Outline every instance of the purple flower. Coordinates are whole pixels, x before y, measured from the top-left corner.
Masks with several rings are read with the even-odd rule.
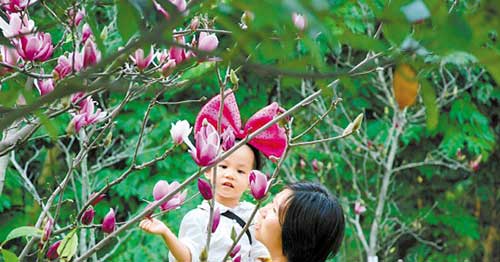
[[[50,260],[54,260],[58,258],[59,257],[59,253],[58,255],[57,250],[60,244],[61,244],[61,239],[50,246],[46,254],[46,257]]]
[[[199,191],[204,199],[207,200],[209,200],[213,198],[213,195],[211,186],[209,182],[201,178],[199,178],[198,181],[198,187]]]
[[[38,91],[41,96],[45,95],[53,91],[54,89],[54,84],[53,79],[38,79],[35,81],[35,85]]]
[[[71,123],[74,127],[77,133],[81,128],[95,123],[103,120],[106,116],[106,112],[101,112],[101,109],[97,109],[94,113],[94,102],[91,97],[87,97],[87,99],[83,100],[80,104],[81,108],[80,112],[74,116]]]
[[[182,144],[184,140],[188,137],[191,132],[192,128],[190,126],[189,122],[185,120],[181,120],[183,121],[177,121],[174,125],[172,122],[170,133],[175,144],[179,145]]]
[[[189,152],[196,163],[200,166],[208,166],[214,163],[218,156],[219,152],[220,143],[220,139],[219,135],[216,130],[208,121],[205,121],[200,129],[195,135],[196,148],[193,146],[189,140],[185,140],[186,143],[190,148]]]
[[[307,22],[306,18],[302,15],[297,13],[293,13],[292,15],[292,19],[293,23],[297,29],[302,30],[300,31],[304,30],[307,24]]]
[[[365,211],[366,213],[366,208],[360,201],[356,201],[355,203],[354,210],[356,215],[359,215],[364,213]]]
[[[83,9],[79,9],[75,15],[75,11],[72,7],[68,12],[68,17],[69,17],[68,21],[70,25],[75,26],[75,27],[79,25],[83,19],[85,15],[85,10]]]
[[[111,233],[115,230],[116,226],[116,222],[114,210],[111,207],[110,210],[104,218],[102,224],[102,231],[107,233]]]
[[[153,48],[151,46],[150,53],[149,52],[148,56],[144,57],[144,50],[142,49],[138,49],[135,51],[133,56],[130,56],[131,59],[136,65],[139,70],[142,71],[148,67],[151,63],[155,57],[155,53]]]
[[[89,206],[83,214],[81,218],[81,223],[85,225],[90,225],[92,222],[95,215],[95,212],[93,207],[91,206]]]
[[[201,32],[199,36],[198,47],[199,50],[207,52],[210,52],[216,49],[219,43],[217,36],[214,34],[209,34],[205,32]]]
[[[229,127],[225,129],[225,130],[222,134],[222,148],[224,151],[228,151],[230,149],[234,146],[236,137],[235,136],[234,132],[231,127]]]
[[[84,43],[88,40],[87,39],[93,35],[92,29],[90,27],[86,22],[83,26],[82,31],[82,41],[80,42]]]
[[[174,59],[169,59],[161,68],[161,72],[164,77],[166,77],[170,75],[173,71],[176,65],[176,63]]]
[[[44,232],[42,237],[41,239],[43,243],[49,239],[52,232],[53,220],[50,218],[48,218],[45,224],[44,228]]]
[[[177,46],[172,46],[169,50],[169,55],[170,59],[174,59],[177,65],[187,59],[186,53],[185,49]],[[176,36],[175,39],[176,42],[181,45],[185,45],[185,39],[183,35],[179,35],[181,36]]]
[[[178,188],[180,185],[176,180],[169,185],[167,181],[163,180],[159,180],[155,185],[153,191],[153,196],[156,201],[158,201]],[[182,205],[186,197],[187,193],[185,190],[181,193],[177,193],[169,200],[161,205],[160,204],[160,209],[164,211],[168,211],[176,208]]]
[[[212,234],[213,232],[214,234],[217,229],[220,221],[220,210],[218,207],[214,210],[212,226],[211,230]]]
[[[234,258],[237,255],[241,248],[241,245],[239,244],[237,244],[231,252],[230,255],[230,257]]]
[[[39,33],[28,35],[22,36],[15,43],[16,48],[19,54],[24,60],[29,61],[45,61],[53,54],[53,49],[51,35],[47,33],[43,33],[39,32]]]
[[[85,43],[83,50],[83,67],[85,68],[92,65],[96,64],[100,61],[101,57],[101,52],[97,49],[96,45],[92,39],[88,39]]]
[[[264,198],[266,195],[269,188],[270,182],[265,174],[257,170],[252,170],[249,175],[249,181],[251,192],[251,193],[256,200],[260,200]]]

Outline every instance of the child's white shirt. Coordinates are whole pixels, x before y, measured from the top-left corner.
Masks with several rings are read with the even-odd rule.
[[[207,201],[203,201],[198,207],[190,211],[183,217],[179,231],[178,237],[181,242],[187,246],[191,253],[192,262],[199,262],[200,255],[206,244],[207,236],[207,230],[210,208]],[[221,261],[233,243],[231,233],[233,226],[237,235],[242,231],[242,227],[234,220],[221,215],[220,222],[215,233],[212,233],[208,255],[208,262],[221,262]],[[242,246],[238,254],[241,254],[241,262],[255,262],[259,258],[266,258],[270,256],[264,245],[255,239],[254,226],[249,227],[252,239],[252,245],[245,233],[238,243]],[[215,207],[219,208],[221,214],[229,210],[247,222],[256,206],[248,202],[241,202],[234,208],[227,207],[219,203],[215,202]],[[172,262],[176,261],[171,252],[169,252],[169,261]]]

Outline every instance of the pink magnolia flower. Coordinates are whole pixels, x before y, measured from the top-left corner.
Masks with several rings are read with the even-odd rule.
[[[230,254],[230,257],[235,257],[237,255],[241,248],[241,245],[239,244],[237,244],[233,249]]]
[[[164,77],[166,77],[170,75],[173,72],[176,65],[176,63],[174,59],[169,59],[161,68],[161,72]]]
[[[52,232],[53,220],[50,218],[48,218],[45,224],[42,237],[41,239],[43,243],[44,242],[47,241],[50,237]]]
[[[81,53],[77,52],[75,53],[69,53],[68,57],[62,55],[58,58],[58,62],[55,68],[54,67],[53,75],[56,80],[61,79],[62,79],[71,73],[73,69],[77,72],[81,70],[83,67],[83,57]],[[73,61],[74,63],[74,69],[73,66]]]
[[[195,135],[196,147],[194,147],[188,139],[184,140],[190,149],[189,151],[192,157],[196,163],[200,166],[208,166],[214,163],[218,156],[219,152],[220,143],[220,139],[219,135],[214,127],[208,121],[204,121],[202,126],[199,131]]]
[[[294,12],[292,15],[292,19],[293,23],[297,29],[302,30],[304,30],[307,24],[307,22],[306,18],[302,15]]]
[[[90,96],[86,100],[82,101],[82,108],[80,112],[74,116],[71,123],[74,127],[76,132],[80,132],[78,131],[83,127],[93,124],[100,121],[104,119],[106,115],[106,112],[101,112],[101,108],[96,110],[98,111],[94,112],[94,102]]]
[[[184,0],[169,0],[172,4],[176,6],[179,12],[184,12],[187,6],[187,2]],[[170,18],[170,16],[168,12],[155,0],[153,0],[153,4],[156,10],[162,14],[165,18],[165,19],[169,20]]]
[[[169,185],[167,181],[163,180],[159,180],[155,185],[153,191],[153,196],[156,201],[158,201],[178,188],[180,185],[176,180]],[[184,203],[185,198],[187,194],[186,190],[181,193],[177,193],[169,200],[161,205],[160,204],[160,209],[164,211],[168,211],[176,208],[180,206]]]
[[[241,254],[237,256],[238,257],[233,258],[232,262],[241,262]]]
[[[196,16],[191,20],[190,25],[190,29],[193,31],[197,31],[195,30],[199,27],[200,21],[200,20],[198,16]]]
[[[0,45],[0,62],[13,66],[17,66],[17,64],[19,60],[19,56],[16,50],[12,48],[10,48],[6,46]],[[8,72],[12,71],[12,70],[6,67],[0,67],[0,76]]]
[[[81,42],[84,43],[88,40],[87,39],[93,35],[92,29],[90,27],[87,23],[85,23],[82,28],[82,38]]]
[[[51,57],[53,50],[51,35],[47,33],[40,33],[42,32],[30,35],[21,36],[19,40],[14,43],[19,54],[24,60],[29,61],[44,61]]]
[[[249,175],[249,181],[251,193],[256,200],[260,200],[264,198],[266,195],[270,185],[271,181],[268,181],[268,177],[263,173],[257,170],[252,170]]]
[[[11,38],[17,36],[25,35],[33,32],[35,26],[34,21],[29,19],[27,15],[22,15],[18,13],[10,14],[9,23],[8,23],[0,17],[0,28],[3,32],[4,36],[7,38]]]
[[[220,222],[220,210],[218,207],[214,210],[212,226],[211,231],[213,234],[216,231]]]
[[[235,136],[234,132],[231,127],[228,127],[222,134],[222,148],[225,152],[226,151],[230,149],[234,146],[236,137]]]
[[[200,193],[205,200],[209,200],[213,198],[213,195],[211,186],[209,182],[201,178],[198,178],[198,188]]]
[[[169,53],[167,49],[166,51],[165,49],[161,51],[157,51],[159,52],[154,56],[158,59],[158,64],[160,65],[164,63],[169,57]]]
[[[114,211],[111,207],[110,210],[104,218],[102,222],[102,231],[107,233],[111,233],[115,230],[116,226],[116,220]]]
[[[175,60],[176,64],[180,64],[182,62],[187,59],[185,49],[180,47],[174,46],[172,46],[169,50],[169,58]],[[175,41],[180,44],[183,45],[185,45],[185,39],[183,35],[175,37]]]
[[[179,145],[182,144],[185,139],[190,135],[192,128],[189,123],[188,121],[184,120],[180,121],[177,121],[174,125],[172,122],[171,126],[170,133],[175,144]]]
[[[58,258],[59,257],[59,253],[58,255],[57,250],[60,244],[61,244],[61,239],[50,246],[46,254],[46,257],[50,260],[54,260]]]
[[[214,34],[209,34],[205,32],[201,32],[199,38],[198,45],[198,49],[202,51],[209,52],[210,52],[216,49],[219,43],[217,36]]]
[[[85,43],[83,50],[83,68],[88,68],[86,67],[91,66],[98,63],[99,62],[101,58],[101,54],[99,50],[97,49],[96,45],[92,39],[88,39]]]
[[[100,194],[97,198],[92,201],[91,205],[94,206],[96,205],[106,197],[106,194]],[[93,192],[89,197],[89,199],[93,198],[97,193],[98,192]]]
[[[148,55],[149,56],[144,57],[144,50],[142,49],[138,49],[135,51],[133,56],[130,56],[131,59],[136,65],[139,70],[142,71],[148,67],[151,63],[155,57],[155,53],[153,47],[151,47],[150,52]]]
[[[76,27],[80,24],[83,19],[85,15],[85,10],[83,9],[79,9],[75,14],[75,10],[72,8],[68,10],[68,21],[70,25]]]
[[[475,172],[479,170],[480,164],[482,157],[482,155],[479,155],[476,159],[469,161],[469,167]]]
[[[86,95],[85,94],[84,92],[78,92],[73,94],[72,93],[70,100],[72,104],[75,104]],[[83,100],[78,103],[78,106],[80,106],[80,108],[84,108],[83,107],[87,101],[88,100]],[[95,194],[94,192],[93,194]]]
[[[305,160],[301,158],[300,159],[299,164],[302,169],[304,169],[305,168],[307,164]]]
[[[4,10],[11,13],[23,11],[25,8],[37,2],[37,0],[0,0],[0,4]]]
[[[92,222],[95,215],[95,212],[93,206],[89,206],[83,214],[81,218],[81,223],[85,225],[90,225]]]
[[[38,91],[41,96],[45,95],[53,91],[54,89],[54,84],[53,79],[38,79],[35,81],[35,85]]]
[[[364,214],[362,213],[366,212],[366,208],[360,201],[356,201],[355,203],[354,210],[355,214],[357,215]]]
[[[313,168],[314,171],[316,172],[320,171],[320,167],[319,163],[317,159],[313,159],[312,163],[311,164]]]

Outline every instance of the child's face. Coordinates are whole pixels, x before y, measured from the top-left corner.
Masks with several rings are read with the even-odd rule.
[[[247,145],[243,145],[222,161],[217,164],[217,170],[215,199],[220,203],[228,206],[237,205],[242,195],[249,185],[249,173],[253,168],[255,161],[255,157],[251,148]],[[211,181],[212,179],[213,168],[206,175]]]

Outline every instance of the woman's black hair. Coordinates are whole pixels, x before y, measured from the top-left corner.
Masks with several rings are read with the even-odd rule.
[[[324,262],[329,256],[333,257],[338,251],[341,245],[343,239],[345,228],[345,220],[342,208],[338,201],[325,187],[320,184],[307,182],[298,182],[287,186],[293,193],[286,202],[285,209],[279,211],[281,224],[282,222],[282,243],[283,253],[287,258],[289,262]]]

